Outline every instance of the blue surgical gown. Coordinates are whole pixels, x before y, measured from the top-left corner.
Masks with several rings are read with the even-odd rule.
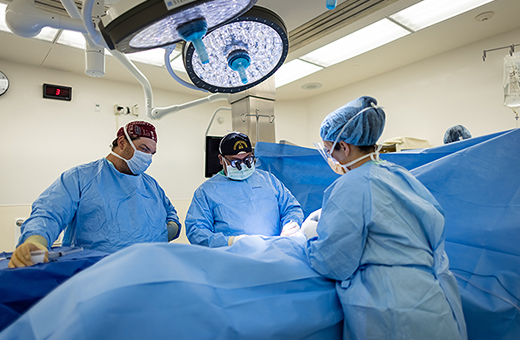
[[[257,169],[249,178],[241,181],[232,180],[220,173],[203,183],[195,192],[185,220],[187,237],[191,243],[212,247],[227,246],[229,237],[245,234],[250,235],[279,236],[283,226],[292,220],[300,225],[303,219],[303,214],[300,204],[285,186],[273,175],[265,171]]]
[[[340,177],[325,191],[321,216],[317,228],[318,236],[308,241],[306,252],[311,267],[324,276],[337,280],[336,287],[345,314],[344,339],[467,339],[460,297],[455,279],[448,268],[448,259],[444,250],[444,219],[442,209],[430,192],[404,168],[388,162],[374,162],[370,161]]]
[[[63,246],[77,246],[112,253],[132,244],[146,242],[167,242],[167,222],[174,221],[180,226],[176,211],[156,180],[146,174],[135,176],[121,173],[105,158],[78,166],[66,171],[33,202],[31,215],[22,226],[22,235],[19,241],[21,245],[30,235],[42,235],[51,246],[62,230],[66,229],[63,241]]]

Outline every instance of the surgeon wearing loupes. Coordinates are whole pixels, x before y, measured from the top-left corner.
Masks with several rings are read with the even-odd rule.
[[[448,258],[444,250],[444,221],[443,210],[431,193],[411,174],[405,169],[389,162],[380,160],[376,144],[383,131],[385,123],[385,113],[374,98],[365,96],[354,100],[327,115],[321,124],[320,133],[323,143],[320,151],[332,168],[341,175],[324,193],[322,208],[310,215],[302,225],[302,230],[307,238],[306,254],[311,267],[321,274],[336,281],[336,287],[344,313],[344,339],[467,339],[466,328],[456,281],[449,269]]]
[[[185,220],[187,238],[193,244],[211,247],[229,246],[243,238],[251,235],[272,236],[292,236],[301,235],[300,226],[303,220],[303,212],[299,203],[287,188],[271,173],[255,168],[255,159],[251,142],[248,136],[239,132],[231,132],[222,138],[219,147],[219,159],[224,169],[199,186],[195,192]]]

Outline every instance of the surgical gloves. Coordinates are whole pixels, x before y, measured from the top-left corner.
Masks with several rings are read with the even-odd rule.
[[[317,227],[321,214],[321,209],[318,209],[310,214],[303,223],[301,228],[307,239],[313,238],[318,236],[317,231]]]
[[[300,227],[297,222],[291,221],[290,222],[284,225],[281,233],[280,236],[294,236],[300,232]]]
[[[39,235],[33,235],[28,237],[26,241],[18,247],[16,249],[13,253],[9,262],[8,267],[11,268],[30,266],[34,264],[31,258],[31,251],[44,250],[45,252],[44,258],[43,262],[48,262],[48,257],[47,242],[45,238]]]

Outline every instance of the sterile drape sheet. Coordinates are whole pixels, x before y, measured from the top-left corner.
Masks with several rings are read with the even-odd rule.
[[[433,194],[445,211],[446,250],[450,261],[450,269],[457,279],[462,301],[469,339],[520,339],[520,134],[520,130],[517,129],[469,139],[434,148],[405,152],[382,154],[381,158],[403,166],[411,171]],[[282,181],[300,202],[306,216],[321,206],[322,189],[334,181],[337,176],[324,161],[316,150],[280,144],[258,143],[255,151],[261,169],[270,171]]]
[[[179,244],[149,244],[135,245],[109,256],[63,283],[0,334],[0,339],[205,339],[332,339],[342,337],[342,311],[332,282],[320,276],[307,265],[303,249],[305,240],[300,238],[264,238],[255,236],[242,239],[231,247],[213,248]],[[445,211],[446,250],[450,260],[450,268],[457,278],[470,339],[519,339],[520,333],[520,175],[520,129],[456,142],[436,148],[382,155],[383,158],[406,167],[431,191]],[[259,168],[270,171],[282,181],[301,203],[306,216],[320,207],[324,189],[337,178],[316,150],[280,144],[258,143],[255,151]]]
[[[84,250],[84,251],[67,254],[50,262],[28,267],[11,269],[7,267],[9,260],[5,260],[0,261],[0,331],[13,322],[33,305],[55,288],[75,274],[91,266],[110,253],[107,253],[94,250]],[[55,252],[67,252],[71,250],[71,247],[57,247],[52,249]],[[0,253],[0,258],[10,257],[12,252],[6,253]]]
[[[74,276],[48,295],[0,334],[1,339],[198,339],[341,339],[343,315],[333,282],[320,276],[307,265],[304,250],[305,238],[265,238],[253,236],[242,240],[231,247],[213,248],[182,244],[139,244],[120,251],[100,261],[88,269]]]

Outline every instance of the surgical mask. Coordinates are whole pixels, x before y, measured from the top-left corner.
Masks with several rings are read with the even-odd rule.
[[[126,162],[131,172],[135,175],[139,175],[145,172],[152,163],[152,155],[141,151],[137,150],[134,144],[130,138],[125,127],[124,132],[127,139],[134,150],[134,153],[131,159],[128,160],[119,155],[112,151],[110,153]]]
[[[372,161],[378,161],[380,160],[379,155],[379,151],[381,148],[381,146],[377,146],[377,150],[373,152],[365,155],[354,160],[344,165],[340,163],[332,157],[328,158],[327,161],[329,165],[333,171],[340,175],[346,174],[349,170],[348,167],[349,167],[355,164],[363,159],[370,157]]]
[[[244,180],[251,176],[254,172],[255,171],[255,167],[254,163],[250,166],[252,167],[245,166],[241,166],[241,170],[226,163],[226,169],[227,177],[234,180]]]
[[[328,152],[325,148],[322,143],[313,143],[318,150],[322,156],[327,162],[333,171],[340,175],[346,174],[349,170],[348,167],[349,167],[368,157],[375,161],[381,160],[379,159],[379,152],[382,146],[378,146],[376,150],[373,152],[358,158],[344,165],[340,163],[335,159],[331,155],[335,147],[338,142],[340,137],[345,130],[348,125],[359,115],[365,111],[369,109],[379,107],[372,103],[372,107],[365,108],[352,117],[346,122],[336,138],[331,148],[332,151]]]

